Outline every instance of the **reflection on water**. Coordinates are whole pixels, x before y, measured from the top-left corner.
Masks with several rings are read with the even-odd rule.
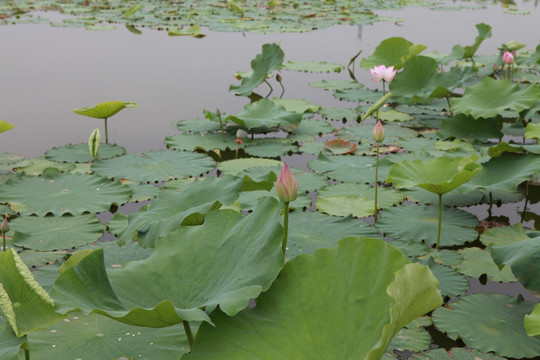
[[[238,70],[249,70],[249,63],[265,43],[279,42],[285,53],[285,60],[334,62],[346,65],[359,50],[368,56],[382,40],[394,36],[401,36],[415,43],[427,45],[427,51],[449,52],[454,44],[468,45],[472,43],[477,34],[474,24],[485,22],[493,27],[493,37],[482,44],[478,53],[493,54],[502,43],[513,40],[526,44],[531,50],[537,46],[540,30],[538,0],[518,2],[518,9],[532,12],[528,16],[507,15],[501,6],[489,6],[487,10],[436,11],[425,8],[414,8],[398,11],[381,11],[378,15],[403,19],[399,23],[383,22],[368,26],[337,26],[319,31],[297,34],[208,33],[207,38],[170,37],[164,32],[142,29],[141,36],[125,30],[94,32],[78,28],[57,28],[44,25],[21,25],[0,27],[2,51],[0,74],[3,85],[0,89],[1,109],[0,118],[13,124],[16,128],[0,136],[0,152],[13,152],[29,157],[41,156],[50,147],[86,141],[92,131],[103,126],[102,121],[78,116],[71,110],[111,100],[134,101],[140,104],[139,108],[121,112],[109,120],[110,140],[127,148],[128,152],[140,152],[164,148],[163,139],[178,132],[170,123],[183,119],[201,117],[204,109],[219,109],[225,113],[237,113],[248,101],[228,93],[228,86],[239,82],[231,75]],[[353,103],[342,103],[334,99],[329,92],[311,88],[307,85],[310,81],[348,78],[346,71],[336,74],[308,74],[282,71],[282,75],[287,97],[301,98],[323,106],[357,106]],[[369,72],[356,68],[356,78],[371,87]]]

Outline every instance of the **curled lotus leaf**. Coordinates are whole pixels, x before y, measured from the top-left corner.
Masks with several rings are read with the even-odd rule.
[[[86,107],[72,110],[74,113],[86,116],[95,118],[102,119],[108,118],[114,115],[123,109],[129,107],[138,107],[138,104],[134,102],[109,101],[107,102],[100,103],[93,107]]]

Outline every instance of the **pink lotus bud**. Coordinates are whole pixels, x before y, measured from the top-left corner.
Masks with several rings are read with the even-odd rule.
[[[380,120],[379,119],[373,130],[372,136],[373,134],[373,139],[377,142],[382,142],[384,139],[384,131],[383,126]]]
[[[6,216],[2,222],[0,226],[0,231],[5,234],[6,233],[10,230],[10,228],[9,224],[7,220],[7,214]]]
[[[504,53],[502,57],[503,62],[509,65],[513,64],[514,62],[514,55],[510,52],[508,51],[504,52]]]
[[[297,198],[298,192],[298,185],[296,180],[290,169],[285,162],[282,170],[276,182],[276,192],[280,201],[284,202],[288,202],[293,201]]]
[[[370,69],[370,71],[373,76],[371,80],[376,82],[379,81],[383,80],[387,82],[391,82],[398,71],[394,69],[393,65],[387,68],[384,64],[379,66],[375,66],[374,68]]]

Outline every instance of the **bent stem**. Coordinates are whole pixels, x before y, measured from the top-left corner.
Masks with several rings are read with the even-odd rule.
[[[185,320],[182,321],[186,335],[190,348],[190,353],[193,349],[193,335],[190,326],[189,322]]]
[[[289,202],[285,202],[284,205],[284,217],[283,236],[282,247],[283,255],[285,256],[286,251],[287,247],[288,233],[288,224],[289,206]]]
[[[104,118],[105,130],[105,143],[108,144],[108,131],[107,122],[107,118]]]
[[[529,187],[529,183],[527,180],[526,184],[525,197],[525,201],[524,206],[521,217],[521,223],[523,224],[524,219],[527,208],[528,203]],[[5,252],[5,249],[4,250]]]
[[[442,221],[442,194],[439,194],[439,205],[438,224],[438,229],[437,236],[436,249],[439,250],[440,240],[441,229]]]
[[[374,218],[375,222],[377,220],[378,212],[378,176],[379,156],[379,150],[380,142],[377,142],[376,153],[376,164],[375,183],[375,187],[374,206]]]

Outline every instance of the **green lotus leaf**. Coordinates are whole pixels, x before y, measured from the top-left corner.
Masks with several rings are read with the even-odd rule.
[[[460,254],[453,250],[441,250],[439,251],[432,249],[424,256],[419,256],[419,259],[426,260],[433,259],[434,263],[449,266],[460,264],[463,260],[463,258]]]
[[[85,28],[90,31],[110,31],[115,30],[118,28],[114,25],[110,24],[95,24],[93,25],[87,25]]]
[[[283,162],[277,160],[269,159],[247,158],[242,159],[237,159],[225,161],[218,164],[218,169],[226,174],[236,175],[245,170],[253,168],[264,167],[277,167],[281,168],[283,166]]]
[[[24,250],[19,253],[21,258],[28,268],[35,268],[41,266],[65,260],[68,255],[68,251],[58,251],[50,252],[31,250]]]
[[[440,195],[447,193],[457,188],[467,182],[483,167],[475,162],[478,157],[474,155],[465,158],[459,157],[454,158],[444,157],[439,157],[433,160],[426,161],[414,160],[410,162],[406,160],[402,162],[393,164],[390,170],[386,183],[392,183],[394,187],[401,188],[411,188],[417,186],[434,193]]]
[[[0,358],[7,360],[19,360],[18,354],[22,344],[28,340],[24,337],[17,337],[12,328],[7,323],[5,319],[3,314],[0,313]]]
[[[84,163],[93,161],[94,159],[90,153],[88,143],[82,143],[78,144],[70,144],[60,147],[54,147],[45,152],[45,158],[49,160],[60,162],[67,162]],[[99,145],[99,157],[101,160],[123,155],[126,153],[126,149],[115,144],[106,144],[104,143]]]
[[[246,192],[242,192],[239,196],[237,206],[238,204],[238,210],[249,211],[253,210],[257,205],[260,198],[267,196],[271,196],[278,199],[274,186],[268,191],[262,190],[258,190]],[[312,198],[304,194],[299,194],[297,198],[289,203],[290,210],[298,209],[305,210],[310,207],[312,203]]]
[[[185,29],[176,29],[172,28],[168,30],[168,35],[171,36],[189,36],[197,38],[202,38],[206,36],[205,34],[201,32],[201,27],[197,25],[193,25]]]
[[[525,137],[531,139],[535,138],[536,139],[540,138],[540,124],[528,123],[526,127],[525,133]]]
[[[51,292],[59,312],[64,313],[79,307],[84,313],[95,312],[132,325],[152,327],[165,327],[184,321],[211,321],[201,308],[213,309],[218,305],[222,311],[232,316],[247,306],[250,298],[254,298],[267,289],[278,274],[283,264],[283,254],[281,249],[282,231],[279,221],[279,202],[271,198],[263,198],[252,214],[245,217],[233,210],[220,210],[208,213],[202,226],[189,226],[170,233],[161,239],[151,256],[144,260],[129,263],[123,267],[105,273],[102,250],[95,250],[62,273],[57,279]]]
[[[188,132],[193,133],[210,133],[220,131],[219,120],[217,123],[213,121],[213,118],[209,119],[210,118],[194,118],[192,119],[187,119],[181,120],[177,122],[173,122],[173,125],[179,130]]]
[[[414,354],[413,357],[414,360],[477,360],[504,360],[505,358],[495,355],[491,353],[486,354],[474,349],[457,348],[453,348],[448,351],[442,348],[440,348],[418,354]]]
[[[540,171],[540,157],[533,155],[517,155],[506,153],[494,158],[483,164],[482,170],[470,181],[461,187],[459,191],[463,193],[479,188],[488,193],[492,192],[496,190],[510,192],[516,191],[518,185],[524,181],[530,180],[532,176]]]
[[[0,120],[0,133],[2,133],[9,130],[14,128],[14,126],[8,122],[3,120]]]
[[[444,195],[444,205],[450,207],[460,207],[476,205],[482,202],[484,193],[480,189],[462,194],[456,191],[448,193]],[[439,200],[438,195],[421,188],[414,188],[410,190],[402,190],[405,197],[408,200],[427,205],[437,205]]]
[[[355,219],[351,216],[343,218],[338,218],[330,216],[317,212],[307,211],[303,212],[299,211],[295,211],[290,213],[289,219],[290,225],[287,245],[286,258],[293,258],[302,254],[310,254],[321,248],[328,248],[335,247],[339,239],[346,237],[353,236],[378,237],[379,233],[375,228],[362,221]]]
[[[441,73],[438,71],[439,65],[436,60],[425,56],[414,56],[408,60],[404,69],[398,73],[389,85],[390,90],[394,96],[405,99],[413,104],[428,98],[445,97],[449,96],[453,90],[474,74],[474,70],[471,67],[464,71],[456,67],[452,67],[448,72]]]
[[[68,172],[75,169],[75,165],[71,163],[61,163],[53,161],[48,160],[40,157],[41,158],[34,158],[30,160],[20,162],[16,164],[11,165],[7,168],[12,168],[16,171],[23,173],[28,176],[38,176],[42,174],[46,168],[52,168],[60,170],[58,171]]]
[[[200,176],[214,169],[215,165],[214,161],[204,154],[169,150],[159,150],[136,154],[128,154],[123,156],[105,160],[100,159],[95,161],[92,166],[92,170],[97,174],[113,179],[127,179],[142,182],[158,182],[185,177]]]
[[[86,315],[79,313],[72,313],[63,321],[55,324],[47,329],[37,331],[29,334],[30,351],[31,357],[38,359],[118,359],[139,358],[172,359],[178,358],[190,349],[182,326],[178,325],[159,329],[146,328],[127,325],[97,314]]]
[[[520,241],[529,239],[529,237],[526,232],[525,232],[521,223],[517,223],[513,226],[509,226],[489,228],[484,231],[480,236],[480,240],[484,245],[489,246],[502,246],[512,244]]]
[[[326,80],[310,82],[308,85],[311,87],[320,89],[329,90],[347,89],[360,88],[364,87],[364,84],[360,83],[361,82],[339,79],[332,80]]]
[[[488,150],[488,155],[491,157],[497,157],[506,152],[511,153],[523,153],[527,150],[526,149],[523,145],[512,144],[506,143],[508,142],[501,141],[495,146],[491,146]]]
[[[273,43],[274,44],[264,44],[262,47],[262,53],[257,55],[251,62],[251,67],[253,70],[253,74],[249,77],[242,80],[241,85],[230,85],[229,91],[241,96],[248,96],[252,94],[253,90],[266,80],[267,76],[275,70],[279,70],[282,66],[284,55],[283,51],[277,44]]]
[[[364,58],[360,61],[360,67],[367,70],[375,66],[383,65],[388,66],[394,66],[394,68],[399,69],[403,66],[408,59],[422,52],[427,47],[423,45],[414,44],[407,40],[401,37],[392,37],[384,40],[377,46],[374,52],[371,56]]]
[[[25,159],[24,156],[23,156],[16,154],[10,153],[4,152],[6,153],[0,153],[0,165],[4,165],[15,164],[15,163],[23,161]]]
[[[374,143],[372,135],[374,124],[361,124],[339,129],[337,136],[350,141],[367,141]],[[395,124],[384,124],[385,138],[380,144],[392,144],[399,139],[410,139],[418,136],[418,133],[414,130]]]
[[[45,328],[50,324],[59,320],[63,317],[55,312],[53,300],[37,282],[30,271],[18,255],[12,248],[0,254],[0,310],[2,311],[14,332],[19,338],[39,328]]]
[[[492,118],[481,118],[475,119],[474,117],[461,114],[458,114],[451,118],[443,120],[439,132],[439,134],[444,137],[451,137],[474,140],[486,140],[494,138],[498,139],[502,138],[503,135],[501,131],[502,127],[502,119],[498,117]]]
[[[466,277],[460,274],[455,270],[443,265],[438,264],[430,257],[425,263],[425,265],[428,265],[431,271],[436,278],[439,282],[439,290],[443,296],[447,296],[453,298],[460,295],[464,294],[468,290],[469,286],[469,282]]]
[[[305,142],[311,142],[315,140],[315,137],[319,137],[334,132],[334,127],[329,123],[324,121],[309,119],[303,119],[299,125],[287,138],[292,141]]]
[[[244,140],[244,151],[248,154],[255,157],[269,158],[273,158],[278,157],[291,153],[291,154],[297,150],[297,146],[293,145],[289,139],[271,138],[258,138],[251,140]]]
[[[514,276],[509,268],[503,268],[500,270],[493,260],[493,259],[489,252],[475,247],[463,249],[458,251],[463,257],[463,261],[459,264],[453,266],[456,270],[467,276],[478,278],[485,273],[488,281],[512,282],[517,280]]]
[[[351,89],[340,89],[336,90],[333,94],[334,97],[340,100],[352,101],[357,102],[363,102],[374,103],[381,98],[381,92],[376,90],[360,88],[355,88]]]
[[[307,112],[316,112],[320,110],[321,106],[314,104],[302,99],[278,98],[274,98],[270,99],[277,105],[281,105],[288,111],[297,112],[295,113],[303,114]]]
[[[429,247],[423,243],[421,243],[411,240],[405,241],[393,240],[389,242],[397,249],[401,252],[408,257],[413,257],[426,255],[426,254],[430,253]]]
[[[335,180],[348,182],[371,183],[375,180],[375,160],[370,157],[360,156],[342,155],[328,156],[322,153],[315,159],[308,163],[308,167],[314,171]],[[390,168],[388,165],[379,164],[379,178],[382,179],[386,177]]]
[[[73,109],[74,113],[90,117],[101,119],[105,119],[110,117],[114,115],[123,109],[133,107],[138,107],[138,104],[133,102],[109,101],[108,102],[100,103],[93,107],[88,107],[77,109]]]
[[[342,184],[330,185],[319,190],[316,205],[317,210],[323,212],[336,216],[345,216],[352,215],[356,217],[366,217],[374,214],[374,197],[375,192],[374,188],[368,185],[355,183],[340,183]],[[378,209],[387,208],[400,203],[403,199],[403,195],[395,190],[384,188],[378,188]]]
[[[223,138],[220,133],[207,133],[203,134],[184,134],[169,136],[165,138],[165,145],[169,148],[175,150],[193,151],[202,150],[207,152],[216,149],[225,150],[230,149],[228,150],[236,149],[237,144],[235,142],[236,137],[226,133],[224,137],[225,141],[223,141]]]
[[[523,240],[504,246],[495,246],[491,248],[491,254],[495,263],[500,267],[509,267],[516,278],[528,291],[537,296],[540,295],[540,279],[539,272],[540,266],[537,261],[540,254],[540,236],[535,238]]]
[[[42,177],[22,177],[16,180],[10,180],[0,188],[0,202],[6,202],[16,211],[24,215],[31,215],[44,216],[50,213],[57,215],[69,214],[76,215],[88,212],[95,213],[108,210],[112,204],[123,204],[129,199],[131,192],[128,187],[117,182],[112,182],[102,177],[95,175],[69,174],[62,174],[56,169],[49,168],[44,171]]]
[[[288,61],[282,65],[282,69],[286,70],[295,71],[317,73],[327,73],[334,72],[338,73],[345,69],[344,65],[339,64],[335,64],[325,62],[305,61]]]
[[[469,115],[475,118],[491,118],[496,116],[501,112],[505,110],[511,110],[519,112],[529,109],[540,97],[540,87],[535,84],[531,84],[522,88],[519,84],[515,84],[507,80],[496,80],[490,77],[485,77],[477,84],[466,88],[462,98],[451,98],[451,107],[453,112]]]
[[[466,345],[484,352],[493,352],[498,355],[515,358],[532,358],[540,356],[540,338],[527,336],[523,324],[523,317],[531,311],[535,304],[524,300],[519,296],[513,299],[509,296],[498,294],[474,294],[463,297],[451,304],[451,308],[442,307],[435,310],[432,316],[434,323],[438,329],[445,332],[451,339],[461,338]]]
[[[230,205],[237,199],[242,187],[243,180],[228,176],[221,178],[208,177],[201,181],[188,185],[183,191],[171,190],[162,190],[155,200],[153,200],[148,210],[129,215],[129,223],[119,236],[121,242],[125,243],[136,238],[142,247],[154,247],[159,238],[168,232],[178,229],[182,223],[190,222],[191,217],[199,217],[213,209],[218,208],[222,205]]]
[[[302,120],[302,115],[295,112],[287,111],[282,105],[276,105],[273,101],[263,98],[254,103],[246,105],[243,110],[236,115],[230,115],[225,119],[236,123],[243,127],[250,129],[260,128],[270,129],[275,127],[279,127],[286,131],[292,131],[299,125]]]
[[[436,206],[428,206],[404,205],[399,207],[387,209],[381,213],[380,218],[376,223],[376,227],[387,236],[399,240],[413,240],[419,242],[423,241],[430,246],[436,243],[438,222],[438,211]],[[441,246],[446,246],[461,245],[465,243],[474,241],[477,237],[477,233],[474,229],[478,222],[476,216],[461,210],[443,207],[442,216],[444,220],[442,226],[442,230],[440,242]]]
[[[392,341],[388,347],[387,351],[393,350],[419,352],[428,349],[431,342],[431,338],[429,334],[425,329],[419,328],[409,328],[405,327],[398,332],[394,337]]]
[[[381,121],[398,122],[405,122],[410,121],[414,119],[411,115],[391,109],[389,110],[383,110],[379,111],[378,116],[378,117]]]
[[[344,108],[325,108],[318,112],[323,116],[323,118],[330,120],[341,121],[339,120],[352,121],[357,120],[360,114],[356,110],[352,109]]]
[[[529,314],[525,315],[524,322],[524,326],[526,331],[529,336],[536,336],[540,335],[540,307],[538,303],[533,309],[533,311]]]
[[[345,238],[340,241],[337,248],[319,250],[310,255],[299,256],[287,263],[269,291],[261,295],[255,308],[244,310],[232,319],[219,312],[212,315],[216,327],[202,325],[198,333],[193,352],[184,356],[183,359],[273,359],[335,359],[352,358],[380,359],[395,333],[412,320],[441,304],[441,299],[436,289],[437,282],[426,267],[418,264],[410,264],[407,258],[383,240],[363,238]]]
[[[26,216],[17,218],[12,221],[10,225],[15,231],[13,238],[13,242],[16,246],[44,251],[69,249],[97,241],[104,233],[105,227],[95,215],[88,214],[77,216],[52,216],[42,217]]]

